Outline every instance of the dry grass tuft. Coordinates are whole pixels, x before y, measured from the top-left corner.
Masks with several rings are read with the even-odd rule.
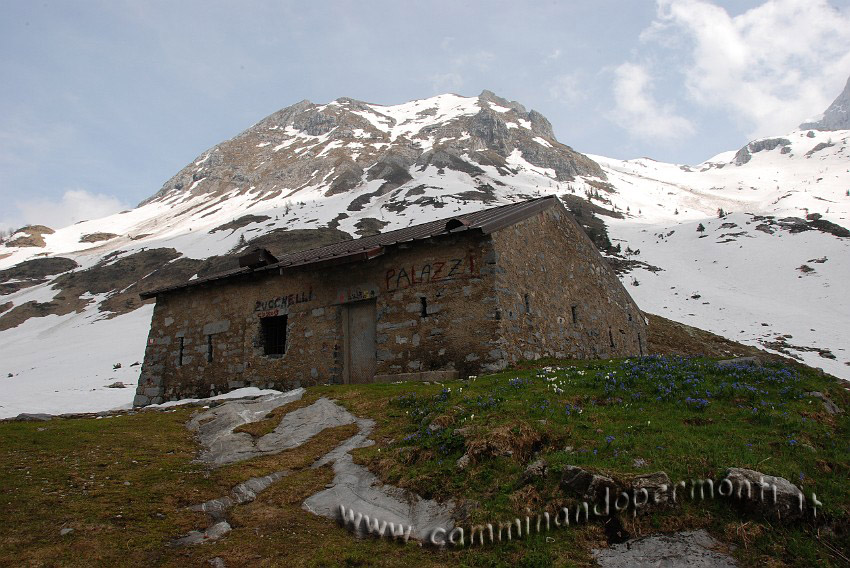
[[[499,426],[488,432],[484,436],[470,440],[467,444],[467,453],[473,461],[477,463],[486,458],[503,456],[510,457],[522,463],[526,461],[534,450],[541,442],[541,437],[539,433],[524,422],[515,422]]]

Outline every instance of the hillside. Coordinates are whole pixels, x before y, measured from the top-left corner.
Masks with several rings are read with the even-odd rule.
[[[476,98],[445,95],[393,106],[374,105],[345,98],[321,105],[304,101],[273,114],[233,138],[202,153],[136,209],[62,228],[28,227],[14,234],[0,250],[0,417],[27,411],[84,411],[129,404],[133,389],[106,388],[116,383],[135,384],[152,310],[137,296],[141,291],[231,268],[238,252],[260,244],[279,254],[545,194],[558,194],[618,270],[643,310],[687,323],[747,344],[787,354],[841,377],[850,378],[849,306],[841,284],[850,274],[847,233],[850,183],[847,149],[848,130],[800,130],[781,137],[759,140],[693,167],[659,163],[648,159],[622,161],[581,154],[558,141],[544,116],[486,91]]]
[[[248,400],[204,400],[193,406],[154,408],[95,416],[28,422],[0,421],[0,477],[8,525],[0,540],[0,562],[32,565],[223,566],[552,566],[629,565],[629,553],[656,539],[653,561],[682,562],[682,543],[690,543],[688,560],[709,555],[717,566],[842,566],[847,558],[850,502],[845,487],[850,470],[848,394],[838,380],[810,369],[672,356],[653,356],[615,361],[542,361],[500,373],[441,384],[424,383],[320,386]],[[779,488],[777,501],[721,495],[725,476],[760,475]],[[472,542],[472,527],[511,522],[519,517],[512,537]],[[456,527],[465,528],[465,545],[432,547],[427,529],[437,524],[457,537]],[[647,489],[653,498],[618,507],[612,496],[606,512],[604,496]],[[386,526],[408,516],[410,541]],[[374,519],[339,520],[339,505]],[[581,502],[590,503],[589,515],[579,517]],[[709,494],[705,479],[715,480],[716,493]],[[571,511],[569,527],[564,524],[563,507]],[[549,531],[541,519],[544,512],[550,515]],[[690,330],[699,341],[712,338]],[[802,491],[804,509],[796,507]]]

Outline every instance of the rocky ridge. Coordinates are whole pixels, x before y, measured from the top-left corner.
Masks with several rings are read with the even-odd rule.
[[[478,98],[445,95],[395,106],[375,105],[344,97],[323,105],[303,101],[274,113],[233,138],[209,149],[165,183],[162,188],[142,205],[177,195],[204,195],[215,204],[215,197],[244,193],[258,201],[294,197],[312,188],[327,198],[368,186],[372,191],[354,199],[348,204],[347,211],[359,211],[373,197],[408,190],[407,195],[420,195],[411,184],[417,172],[431,167],[440,172],[450,169],[469,174],[472,186],[485,193],[494,179],[482,166],[493,168],[501,175],[517,171],[509,158],[516,152],[531,165],[551,170],[556,181],[573,181],[577,176],[606,177],[597,163],[557,141],[549,121],[539,113],[485,91]]]

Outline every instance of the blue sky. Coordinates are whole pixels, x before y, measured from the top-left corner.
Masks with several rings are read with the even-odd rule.
[[[850,73],[850,0],[782,0],[725,2],[702,0],[527,2],[359,1],[355,2],[187,1],[6,1],[0,25],[0,71],[6,85],[0,92],[0,229],[41,222],[55,227],[130,207],[157,191],[165,181],[205,149],[232,136],[276,110],[304,99],[322,103],[343,96],[389,105],[448,91],[471,96],[486,88],[543,113],[552,122],[558,139],[580,151],[622,158],[646,156],[665,161],[694,164],[760,136],[785,133],[807,117],[819,113],[838,95]]]

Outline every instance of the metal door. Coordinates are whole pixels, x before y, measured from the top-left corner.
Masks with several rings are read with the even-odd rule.
[[[376,300],[368,300],[346,304],[345,309],[345,383],[369,383],[373,381],[376,368]]]

